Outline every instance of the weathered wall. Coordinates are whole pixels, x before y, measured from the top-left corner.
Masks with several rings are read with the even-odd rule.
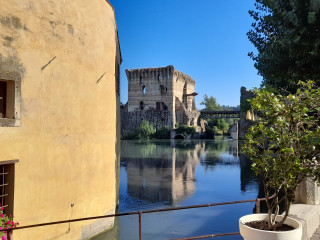
[[[171,65],[167,67],[159,68],[150,68],[142,69],[126,70],[128,81],[128,111],[131,112],[137,110],[155,110],[157,106],[156,107],[156,102],[164,102],[170,112],[173,108],[173,90],[172,77],[174,69]],[[143,109],[141,109],[141,102],[143,102]],[[145,89],[145,92],[142,90]]]
[[[113,8],[104,0],[57,1],[47,0],[12,0],[0,2],[0,79],[6,79],[8,74],[18,75],[21,80],[20,123],[18,127],[0,127],[0,161],[19,159],[15,165],[14,216],[22,225],[101,215],[115,211],[116,205],[119,156],[119,146],[120,114],[117,110],[119,99],[115,87],[115,61],[120,62],[115,20]],[[68,224],[14,231],[14,239],[78,239],[88,237],[94,228],[85,227],[95,222],[87,221],[78,223],[72,223],[68,232]],[[111,224],[110,220],[91,225],[99,231]]]
[[[174,96],[180,100],[185,106],[188,111],[191,111],[196,110],[195,105],[193,105],[194,100],[194,96],[186,96],[186,95],[194,93],[195,89],[195,81],[187,75],[184,74],[178,71],[175,71],[173,76],[174,92]]]
[[[138,110],[133,112],[129,112],[125,110],[121,110],[121,130],[124,132],[128,132],[137,128],[138,128],[143,120],[146,120],[154,125],[155,128],[158,129],[168,126],[172,123],[172,115],[170,111],[160,111],[148,110],[146,111],[142,110],[142,111]]]
[[[250,126],[252,126],[253,122],[253,121],[252,117],[247,117],[248,110],[250,113],[251,107],[251,106],[248,100],[255,97],[254,93],[252,91],[248,90],[244,87],[241,87],[240,106],[240,119],[238,123],[238,135],[239,139],[244,139],[247,132]]]

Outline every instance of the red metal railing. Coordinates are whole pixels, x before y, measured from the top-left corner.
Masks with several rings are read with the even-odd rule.
[[[191,209],[209,207],[236,204],[252,202],[256,202],[256,213],[260,213],[260,202],[266,200],[266,198],[259,198],[255,199],[238,201],[227,202],[207,204],[197,205],[193,205],[180,207],[170,208],[158,209],[139,211],[121,213],[115,214],[98,216],[92,217],[73,219],[38,224],[30,225],[23,226],[11,229],[5,229],[1,231],[7,231],[8,240],[13,240],[12,236],[13,231],[37,227],[67,223],[99,219],[113,217],[118,217],[132,215],[138,215],[139,219],[139,240],[142,240],[142,214],[161,212],[173,211]],[[199,236],[185,238],[173,239],[171,240],[188,240],[201,239],[219,237],[223,236],[240,235],[239,231],[234,233],[227,233],[215,234]],[[273,199],[273,196],[269,197]]]

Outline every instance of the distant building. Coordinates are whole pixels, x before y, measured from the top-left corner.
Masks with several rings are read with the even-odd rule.
[[[29,0],[27,1],[5,1],[0,4],[0,163],[0,204],[5,207],[5,214],[14,214],[14,219],[25,225],[87,217],[115,213],[118,198],[120,149],[119,141],[120,133],[119,67],[121,60],[114,10],[108,1],[102,0],[60,1]],[[98,221],[87,221],[19,230],[13,233],[14,239],[86,239],[113,225],[113,219],[110,218]]]
[[[195,105],[195,97],[198,93],[195,93],[195,81],[189,76],[177,70],[172,66],[166,66],[168,67],[138,69],[126,70],[128,81],[128,101],[122,113],[122,131],[127,131],[139,127],[141,121],[145,119],[154,124],[154,126],[158,129],[164,126],[168,126],[171,128],[175,128],[176,124],[182,125],[197,126],[198,118],[200,114]]]

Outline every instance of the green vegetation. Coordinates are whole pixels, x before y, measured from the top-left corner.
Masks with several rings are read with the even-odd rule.
[[[161,139],[170,139],[170,128],[166,126],[158,130],[149,122],[147,120],[143,120],[140,125],[140,127],[130,132],[123,133],[121,137],[124,140],[144,139],[154,139],[152,138]]]
[[[252,167],[256,174],[261,177],[264,187],[266,199],[275,193],[275,197],[267,201],[269,221],[269,230],[275,230],[282,225],[288,215],[291,203],[294,198],[294,192],[299,184],[304,178],[309,177],[316,181],[320,180],[320,129],[319,125],[320,113],[320,89],[315,88],[312,81],[306,83],[300,83],[301,87],[295,94],[290,94],[287,96],[271,93],[265,89],[255,90],[256,98],[250,100],[253,110],[260,113],[261,117],[249,130],[243,150],[250,158],[253,162]],[[274,221],[279,213],[279,204],[285,203],[285,214],[283,219],[279,222]]]
[[[154,133],[154,138],[159,139],[170,139],[170,128],[167,126],[164,127],[158,130]]]
[[[151,123],[146,120],[143,120],[140,125],[140,126],[137,130],[138,139],[147,139],[152,138],[153,134],[156,132],[156,128]]]
[[[207,134],[208,139],[210,137],[211,139],[214,135],[227,135],[230,127],[230,123],[229,123],[223,118],[219,119],[210,119],[208,120],[208,124],[206,128]],[[227,120],[231,120],[232,119],[227,119]],[[211,136],[212,134],[213,136]]]
[[[320,70],[319,66],[320,58],[320,6],[319,1],[302,0],[298,1],[290,0],[285,1],[281,0],[256,0],[256,11],[249,11],[250,16],[256,21],[252,24],[252,28],[247,34],[248,38],[254,45],[259,53],[249,53],[249,56],[254,60],[256,69],[263,78],[263,86],[271,86],[284,93],[287,92],[294,93],[298,87],[298,80],[307,81],[312,78],[315,82],[316,86],[320,86]]]
[[[208,124],[206,127],[206,138],[212,138],[216,135],[227,135],[229,128],[239,119],[227,119],[221,118],[223,119],[207,119]],[[222,105],[218,104],[216,100],[217,99],[212,96],[208,97],[205,93],[203,101],[199,104],[205,106],[204,111],[235,111],[240,109],[240,106],[235,106],[237,107]]]
[[[195,130],[195,127],[190,127],[186,125],[182,125],[177,128],[175,130],[177,134],[180,134],[186,137],[186,136],[190,135],[193,136],[195,132],[196,128]]]
[[[207,94],[205,94],[202,101],[201,101],[200,105],[204,105],[206,107],[202,110],[207,111],[221,111],[222,109],[222,107],[217,103],[216,98],[215,98],[212,96],[209,97]]]

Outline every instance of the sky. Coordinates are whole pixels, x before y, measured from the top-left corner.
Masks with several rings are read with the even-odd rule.
[[[126,103],[128,96],[128,81],[124,69],[129,69],[153,67],[161,67],[172,65],[178,70],[192,77],[196,82],[196,103],[198,110],[205,107],[199,103],[203,100],[204,94],[215,97],[220,105],[236,106],[240,104],[240,89],[242,85],[249,89],[260,86],[262,78],[257,73],[252,60],[248,56],[248,52],[255,51],[254,47],[249,41],[246,34],[250,29],[253,21],[247,12],[254,9],[254,0],[109,0],[115,9],[116,18],[123,61],[121,65],[121,93],[120,98],[122,103]]]

